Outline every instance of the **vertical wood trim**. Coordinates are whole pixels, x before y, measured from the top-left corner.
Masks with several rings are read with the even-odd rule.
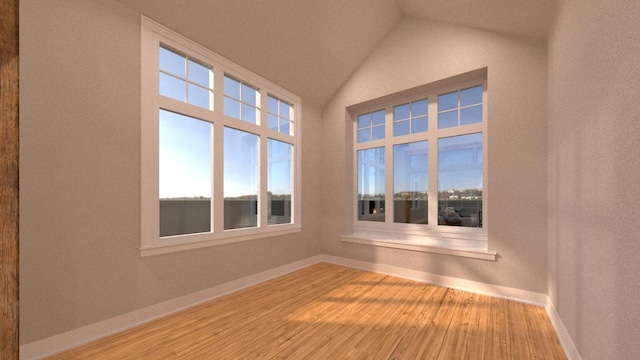
[[[18,60],[18,0],[0,0],[0,159],[0,358],[10,360],[19,358],[19,328],[18,257],[18,148],[19,91]]]

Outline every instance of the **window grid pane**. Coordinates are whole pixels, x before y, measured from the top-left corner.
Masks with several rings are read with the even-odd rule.
[[[423,132],[428,131],[428,121],[427,117],[428,99],[423,99],[409,103],[394,106],[394,137]]]
[[[357,129],[358,137],[358,142],[366,142],[374,140],[381,140],[386,137],[385,128],[385,110],[383,109],[374,112],[358,115]]]
[[[288,135],[293,135],[293,106],[271,95],[268,95],[268,119],[269,121],[268,128]]]
[[[260,101],[260,95],[258,89],[246,84],[243,81],[232,78],[225,74],[224,79],[224,108],[223,113],[228,116],[254,124],[259,124],[260,120],[260,109],[259,105]]]
[[[482,85],[481,85],[449,93],[438,95],[438,129],[448,128],[482,122]]]
[[[213,111],[213,73],[210,66],[208,67],[184,55],[160,46],[159,51],[159,67],[160,71],[159,94],[165,96],[200,107]]]

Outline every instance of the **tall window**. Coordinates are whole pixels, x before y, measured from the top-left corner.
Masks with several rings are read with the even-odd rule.
[[[300,99],[295,95],[193,43],[148,19],[143,18],[142,85],[142,231],[141,250],[143,255],[193,248],[300,231],[300,196],[299,156],[300,136],[300,119]]]
[[[487,233],[483,228],[483,220],[488,215],[483,210],[483,193],[486,170],[483,162],[486,130],[485,86],[482,80],[452,89],[428,90],[404,101],[380,102],[371,110],[359,111],[354,114],[354,150],[356,203],[354,228],[404,232],[408,230],[413,231],[442,232],[461,231]]]

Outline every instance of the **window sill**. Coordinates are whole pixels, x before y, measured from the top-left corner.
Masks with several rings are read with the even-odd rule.
[[[345,242],[413,251],[439,254],[494,261],[497,259],[497,253],[488,251],[486,241],[482,241],[465,239],[457,239],[433,236],[409,236],[405,234],[395,233],[372,232],[357,231],[351,234],[341,236],[341,241]]]
[[[271,229],[267,231],[254,231],[240,230],[228,232],[221,236],[213,237],[215,235],[209,234],[201,234],[179,237],[159,238],[155,244],[140,248],[140,253],[142,257],[164,254],[186,250],[215,246],[239,242],[285,235],[301,232],[301,227],[286,225],[281,229]]]

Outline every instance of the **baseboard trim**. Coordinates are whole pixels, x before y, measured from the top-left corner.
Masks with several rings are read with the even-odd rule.
[[[24,345],[20,346],[20,359],[40,359],[113,334],[196,305],[219,297],[307,267],[322,261],[320,256],[315,256],[226,283],[197,292],[131,312],[109,319]]]
[[[304,268],[321,262],[325,262],[354,268],[452,288],[531,304],[545,307],[569,360],[581,360],[579,353],[549,298],[546,294],[446,276],[425,272],[329,255],[318,255],[213,287],[112,318],[34,342],[20,346],[20,359],[40,359],[107,336],[222,296]]]
[[[556,310],[554,304],[548,296],[547,301],[545,308],[551,322],[568,359],[569,360],[583,360],[575,345],[573,341]]]
[[[507,299],[526,303],[544,307],[547,302],[547,295],[540,293],[496,285],[479,282],[441,275],[382,264],[368,262],[328,255],[320,255],[322,261],[331,263],[389,275],[416,281],[423,282],[494,297]]]

